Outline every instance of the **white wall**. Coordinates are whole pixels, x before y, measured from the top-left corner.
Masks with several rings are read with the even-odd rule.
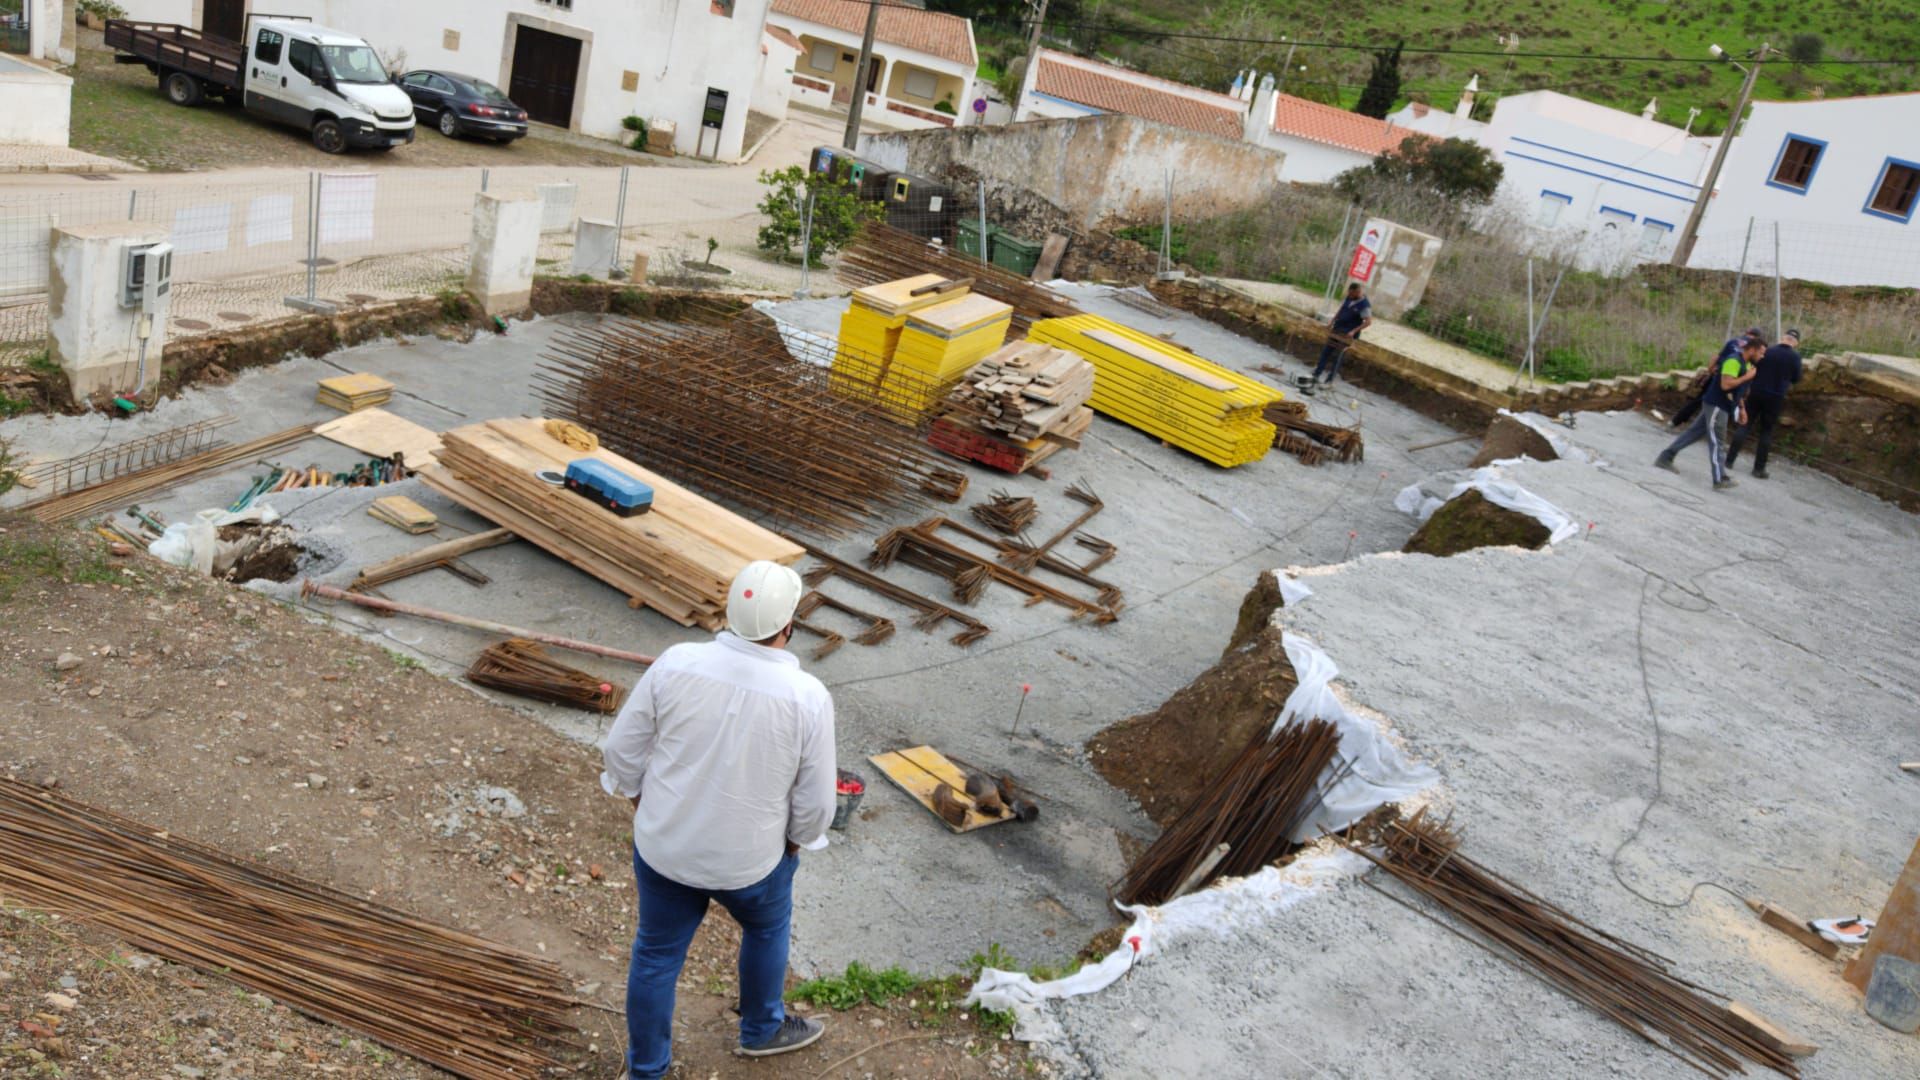
[[[757,112],[779,119],[785,119],[794,87],[792,79],[798,55],[797,51],[775,39],[765,38],[765,51],[752,96],[752,108]]]
[[[1771,261],[1771,222],[1782,223],[1782,272],[1787,276],[1840,285],[1873,284],[1920,288],[1920,212],[1905,224],[1864,211],[1888,157],[1920,163],[1920,94],[1909,94],[1820,101],[1756,103],[1728,154],[1691,265],[1725,269],[1738,265],[1740,242],[1751,218],[1759,223],[1756,244]],[[1768,185],[1783,144],[1789,133],[1827,142],[1804,194]]]
[[[0,142],[63,147],[69,146],[72,79],[67,77],[7,56],[0,68]]]
[[[1269,130],[1259,139],[1259,144],[1282,152],[1285,156],[1283,179],[1295,183],[1327,183],[1348,169],[1369,165],[1374,158],[1366,154]]]
[[[127,13],[127,17],[133,20],[191,25],[195,23],[195,0],[116,0]],[[277,7],[271,10],[279,11]]]
[[[510,91],[509,20],[516,15],[527,25],[589,39],[583,50],[585,74],[576,87],[574,129],[613,140],[622,137],[621,119],[630,114],[675,122],[677,152],[694,153],[707,87],[729,91],[730,98],[717,156],[730,161],[740,155],[746,117],[760,69],[760,40],[769,0],[737,0],[731,18],[710,13],[710,0],[584,0],[570,12],[530,0],[432,0],[410,3],[376,0],[262,0],[253,6],[275,14],[300,15],[367,39],[386,58],[404,57],[405,68],[436,68],[477,76]],[[169,8],[168,21],[190,22],[191,0],[143,0],[125,5],[135,17],[161,19],[150,10]],[[636,73],[636,90],[622,89],[624,71]],[[460,34],[456,49],[446,48],[448,30]],[[708,133],[703,152],[713,153],[715,139]]]

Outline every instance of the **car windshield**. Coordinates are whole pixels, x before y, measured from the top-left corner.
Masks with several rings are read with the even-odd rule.
[[[389,78],[373,49],[365,45],[322,45],[320,47],[330,72],[337,81],[345,83],[387,83]]]
[[[511,104],[510,100],[503,92],[493,85],[482,80],[474,79],[467,79],[467,84],[481,100],[487,103],[496,105]]]

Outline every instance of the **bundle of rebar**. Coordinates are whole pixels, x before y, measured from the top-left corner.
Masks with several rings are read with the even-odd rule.
[[[210,450],[219,442],[214,432],[236,420],[235,416],[226,414],[91,451],[70,458],[37,464],[21,471],[22,479],[31,487],[44,487],[55,493],[74,491],[132,472],[156,467]]]
[[[474,683],[542,701],[603,713],[617,711],[623,695],[620,687],[587,673],[554,660],[538,642],[515,638],[487,647],[467,670],[467,677]]]
[[[928,633],[945,621],[953,621],[963,628],[950,639],[951,644],[962,646],[970,645],[992,632],[987,624],[949,606],[933,600],[834,556],[817,546],[803,542],[803,546],[819,564],[803,574],[803,581],[810,587],[815,587],[830,578],[836,577],[910,608],[918,613],[912,624],[919,630]]]
[[[1328,788],[1344,775],[1345,767],[1335,765],[1340,735],[1332,722],[1318,719],[1291,723],[1276,733],[1260,730],[1218,779],[1135,860],[1114,890],[1116,898],[1126,904],[1160,904],[1201,887],[1220,877],[1252,874],[1297,847],[1292,838],[1299,826],[1320,806],[1323,790],[1320,777],[1331,769]]]
[[[1262,417],[1276,428],[1274,447],[1294,455],[1308,465],[1318,464],[1329,455],[1339,462],[1355,462],[1364,460],[1364,443],[1359,429],[1321,423],[1309,419],[1306,404],[1296,400],[1285,400],[1268,404]]]
[[[970,507],[970,512],[975,519],[1004,535],[1013,536],[1024,532],[1037,515],[1036,503],[1031,497],[1015,496],[1003,490],[997,490],[991,494],[988,500]]]
[[[836,369],[833,342],[788,344],[770,318],[751,311],[725,322],[701,324],[610,320],[560,334],[535,377],[546,413],[576,422],[597,435],[605,446],[702,493],[820,536],[839,536],[872,518],[906,507],[924,505],[923,484],[941,467],[930,448],[871,398],[841,391],[853,376],[844,362]]]
[[[303,439],[312,433],[312,425],[299,425],[239,444],[208,450],[114,477],[101,483],[39,500],[24,507],[38,522],[53,523],[74,520],[126,502],[142,498],[210,471],[245,462]]]
[[[1474,932],[1468,936],[1709,1075],[1723,1076],[1744,1072],[1743,1060],[1797,1078],[1794,1059],[1756,1039],[1710,992],[1671,973],[1668,960],[1590,926],[1460,853],[1458,835],[1423,812],[1381,825],[1368,836],[1348,839],[1349,847],[1379,865],[1392,876],[1447,910]]]
[[[1014,308],[1010,337],[1022,337],[1034,320],[1078,314],[1078,309],[1059,294],[1016,273],[980,261],[979,257],[962,255],[906,231],[878,223],[868,225],[851,245],[840,251],[835,277],[849,286],[858,288],[930,273],[953,279],[971,278],[971,290]]]
[[[1077,567],[1049,555],[1043,555],[1036,566],[1097,588],[1097,598],[1088,600],[998,562],[994,556],[967,549],[938,535],[943,528],[996,548],[1000,556],[1012,551],[1007,542],[994,540],[938,515],[912,526],[892,529],[876,540],[868,562],[872,569],[884,569],[897,561],[940,576],[951,583],[954,597],[962,603],[975,603],[992,582],[1000,582],[1026,595],[1030,603],[1049,602],[1067,609],[1073,619],[1089,616],[1099,625],[1115,621],[1123,604],[1119,588],[1092,578]]]
[[[0,892],[9,902],[87,921],[166,959],[222,976],[287,1006],[471,1080],[529,1078],[563,1066],[553,1050],[576,1032],[566,1020],[575,1002],[560,966],[332,889],[237,860],[210,848],[21,782],[0,778]]]

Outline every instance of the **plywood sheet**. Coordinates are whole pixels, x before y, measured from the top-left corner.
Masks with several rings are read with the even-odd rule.
[[[425,427],[379,408],[367,408],[319,425],[314,431],[323,437],[375,457],[389,457],[398,451],[410,467],[417,468],[431,463],[441,448],[440,435]]]
[[[1013,819],[1011,814],[995,817],[970,809],[963,824],[955,827],[934,811],[933,793],[938,783],[945,782],[951,787],[962,802],[972,804],[965,792],[966,779],[965,772],[932,747],[923,745],[874,755],[868,759],[888,780],[922,805],[951,831],[958,833],[968,832]]]

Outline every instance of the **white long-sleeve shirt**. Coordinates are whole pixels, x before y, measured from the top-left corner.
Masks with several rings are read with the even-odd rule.
[[[603,743],[602,787],[611,795],[639,799],[633,830],[636,850],[649,866],[667,878],[696,888],[736,889],[763,879],[784,855],[786,844],[818,845],[835,811],[834,705],[824,685],[801,669],[793,653],[747,642],[725,631],[711,642],[674,645],[663,653],[635,686]]]

